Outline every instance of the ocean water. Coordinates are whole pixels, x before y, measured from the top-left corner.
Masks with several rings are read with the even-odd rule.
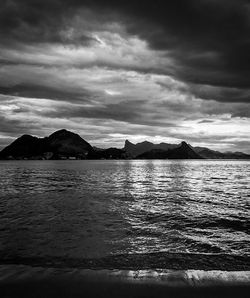
[[[223,255],[249,258],[250,250],[249,219],[250,185],[250,161],[200,160],[131,160],[122,161],[105,160],[101,161],[0,161],[0,259],[40,258],[48,260],[56,259],[62,262],[68,259],[81,260],[102,258],[120,255],[129,257],[130,262],[134,262],[131,256],[140,255],[146,256],[152,253],[157,259],[157,254],[194,255]]]

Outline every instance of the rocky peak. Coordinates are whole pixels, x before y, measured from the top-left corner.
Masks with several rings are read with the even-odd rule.
[[[132,143],[128,140],[126,138],[125,142],[125,146],[128,145],[133,145],[133,143]]]
[[[186,148],[190,148],[190,145],[184,141],[181,142],[181,147]]]

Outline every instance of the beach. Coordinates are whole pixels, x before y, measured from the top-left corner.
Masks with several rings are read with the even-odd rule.
[[[5,298],[10,297],[237,297],[248,297],[250,287],[249,283],[250,279],[250,271],[222,271],[216,270],[212,271],[192,270],[111,270],[106,269],[102,270],[65,268],[53,268],[35,267],[20,265],[0,265],[0,285],[1,297]]]

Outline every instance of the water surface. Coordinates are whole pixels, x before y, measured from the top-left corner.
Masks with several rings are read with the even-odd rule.
[[[0,161],[0,251],[2,256],[15,257],[32,257],[97,258],[120,254],[176,253],[221,254],[244,256],[249,256],[249,235],[250,161],[174,160],[146,160],[110,161]]]

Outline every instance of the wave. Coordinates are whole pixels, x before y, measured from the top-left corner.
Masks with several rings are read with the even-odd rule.
[[[209,222],[207,226],[215,227],[219,227],[233,230],[247,233],[248,234],[249,234],[250,228],[250,222],[247,220],[240,220],[224,218],[220,218],[222,219],[216,219],[215,221]]]
[[[182,229],[191,228],[200,228],[204,229],[211,228],[230,229],[231,230],[243,232],[249,235],[250,229],[250,221],[246,219],[226,218],[220,218],[212,216],[208,217],[199,217],[193,218],[185,216],[180,214],[176,215],[164,214],[149,214],[145,217],[145,221],[148,221],[152,223],[161,222],[168,222],[170,228],[176,228]]]

